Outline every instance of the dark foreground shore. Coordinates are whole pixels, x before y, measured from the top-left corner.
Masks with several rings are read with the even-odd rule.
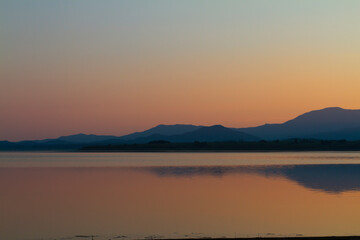
[[[257,240],[261,239],[268,240],[360,240],[360,236],[332,236],[312,237],[308,237],[300,236],[298,237],[262,237],[242,238],[205,238],[207,237],[201,238],[189,238],[169,239],[161,239],[164,240],[202,240],[206,239],[223,240]]]
[[[216,152],[247,151],[251,152],[272,151],[276,152],[287,151],[360,151],[360,141],[354,141],[336,140],[332,141],[324,140],[294,139],[290,140],[278,141],[239,142],[234,141],[226,142],[203,142],[181,143],[175,143],[164,141],[156,141],[140,144],[118,144],[96,145],[85,146],[79,149],[80,151],[89,152],[189,152],[200,151]]]
[[[26,142],[20,142],[16,143],[12,142],[0,142],[0,151],[68,151],[76,152],[80,151],[85,152],[272,152],[295,151],[360,151],[360,141],[332,140],[298,139],[290,139],[286,140],[244,142],[240,141],[210,142],[201,142],[197,141],[191,142],[172,142],[160,140],[143,143],[108,143],[100,142],[89,144],[91,143],[75,143],[57,142],[59,141],[42,143]]]

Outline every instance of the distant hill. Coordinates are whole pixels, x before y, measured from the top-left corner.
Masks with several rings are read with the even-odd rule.
[[[96,135],[78,134],[73,135],[64,136],[54,139],[32,140],[22,141],[16,142],[0,141],[0,150],[73,150],[77,149],[82,146],[91,144],[96,142],[97,143],[108,141],[118,138],[114,136]]]
[[[165,125],[162,124],[144,131],[121,136],[85,134],[79,134],[64,136],[54,139],[50,139],[16,142],[0,141],[0,150],[32,150],[63,149],[69,150],[76,149],[86,146],[112,145],[140,143],[146,143],[160,140],[177,143],[190,143],[195,141],[204,142],[215,142],[238,141],[249,142],[263,140],[309,139],[330,140],[344,140],[353,141],[360,140],[360,110],[354,110],[344,109],[337,107],[332,107],[308,112],[286,122],[278,124],[266,124],[258,127],[242,128],[227,128],[220,125],[216,125],[208,127],[185,124]]]
[[[120,137],[121,140],[125,140],[125,141],[143,138],[148,137],[155,134],[167,136],[181,134],[193,131],[202,127],[203,126],[187,125],[183,124],[167,125],[161,124],[155,127],[154,127],[142,132],[137,132],[127,135]]]
[[[256,141],[261,139],[250,134],[249,134],[234,130],[225,127],[221,125],[215,125],[213,126],[200,128],[194,131],[183,134],[170,137],[170,141],[177,142],[189,142],[196,141],[209,142],[232,141]]]
[[[344,139],[350,141],[360,140],[360,127],[356,127],[358,128],[348,128],[341,130],[335,131],[325,132],[309,135],[309,138],[317,139],[330,140],[342,140]]]
[[[160,140],[164,140],[172,142],[192,142],[196,141],[207,142],[235,141],[256,141],[261,140],[256,137],[249,134],[243,133],[239,131],[230,129],[220,125],[215,125],[208,127],[201,127],[196,130],[189,132],[181,134],[173,135],[168,136],[159,134],[154,134],[147,137],[134,139],[129,143],[144,143],[152,141]]]
[[[346,139],[349,137],[353,140],[360,140],[360,135],[350,129],[360,129],[360,110],[349,110],[335,107],[308,112],[284,123],[280,124],[266,124],[258,127],[244,128],[236,129],[238,130],[268,140],[296,138],[301,138]]]
[[[79,134],[70,135],[66,136],[62,136],[58,138],[47,139],[39,140],[33,140],[21,141],[17,143],[28,144],[38,144],[49,143],[57,141],[60,141],[64,143],[87,143],[115,139],[119,137],[108,135],[103,135],[85,134],[81,133]]]

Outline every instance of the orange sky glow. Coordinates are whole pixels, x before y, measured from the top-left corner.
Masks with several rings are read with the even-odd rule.
[[[5,1],[0,4],[0,31],[5,33],[0,44],[1,55],[0,80],[0,140],[39,139],[79,133],[122,135],[136,131],[141,131],[159,124],[184,124],[207,125],[220,124],[230,127],[243,127],[271,123],[283,122],[307,111],[334,106],[355,109],[360,108],[360,30],[359,1],[271,1],[217,1],[203,2],[181,1],[175,2],[155,1],[150,5],[141,1],[99,2],[87,1],[71,2],[38,1],[32,4],[26,1]]]

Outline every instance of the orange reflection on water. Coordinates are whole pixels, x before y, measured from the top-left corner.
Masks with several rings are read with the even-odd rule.
[[[330,193],[309,189],[283,176],[269,176],[254,172],[231,173],[217,176],[207,174],[183,176],[157,174],[152,168],[1,168],[0,173],[0,210],[1,214],[0,223],[1,238],[10,239],[39,238],[53,238],[83,234],[88,235],[99,235],[98,239],[109,239],[109,236],[125,235],[131,238],[140,237],[156,234],[167,237],[196,236],[229,237],[254,236],[270,233],[289,235],[299,234],[310,235],[337,235],[360,234],[357,222],[360,217],[360,192],[354,191],[339,193]]]

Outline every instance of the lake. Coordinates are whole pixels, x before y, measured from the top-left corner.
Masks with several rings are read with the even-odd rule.
[[[174,238],[215,237],[238,237],[360,235],[359,221],[360,217],[360,152],[299,152],[263,153],[77,153],[29,152],[0,152],[0,239],[91,239],[91,234],[96,239]]]

